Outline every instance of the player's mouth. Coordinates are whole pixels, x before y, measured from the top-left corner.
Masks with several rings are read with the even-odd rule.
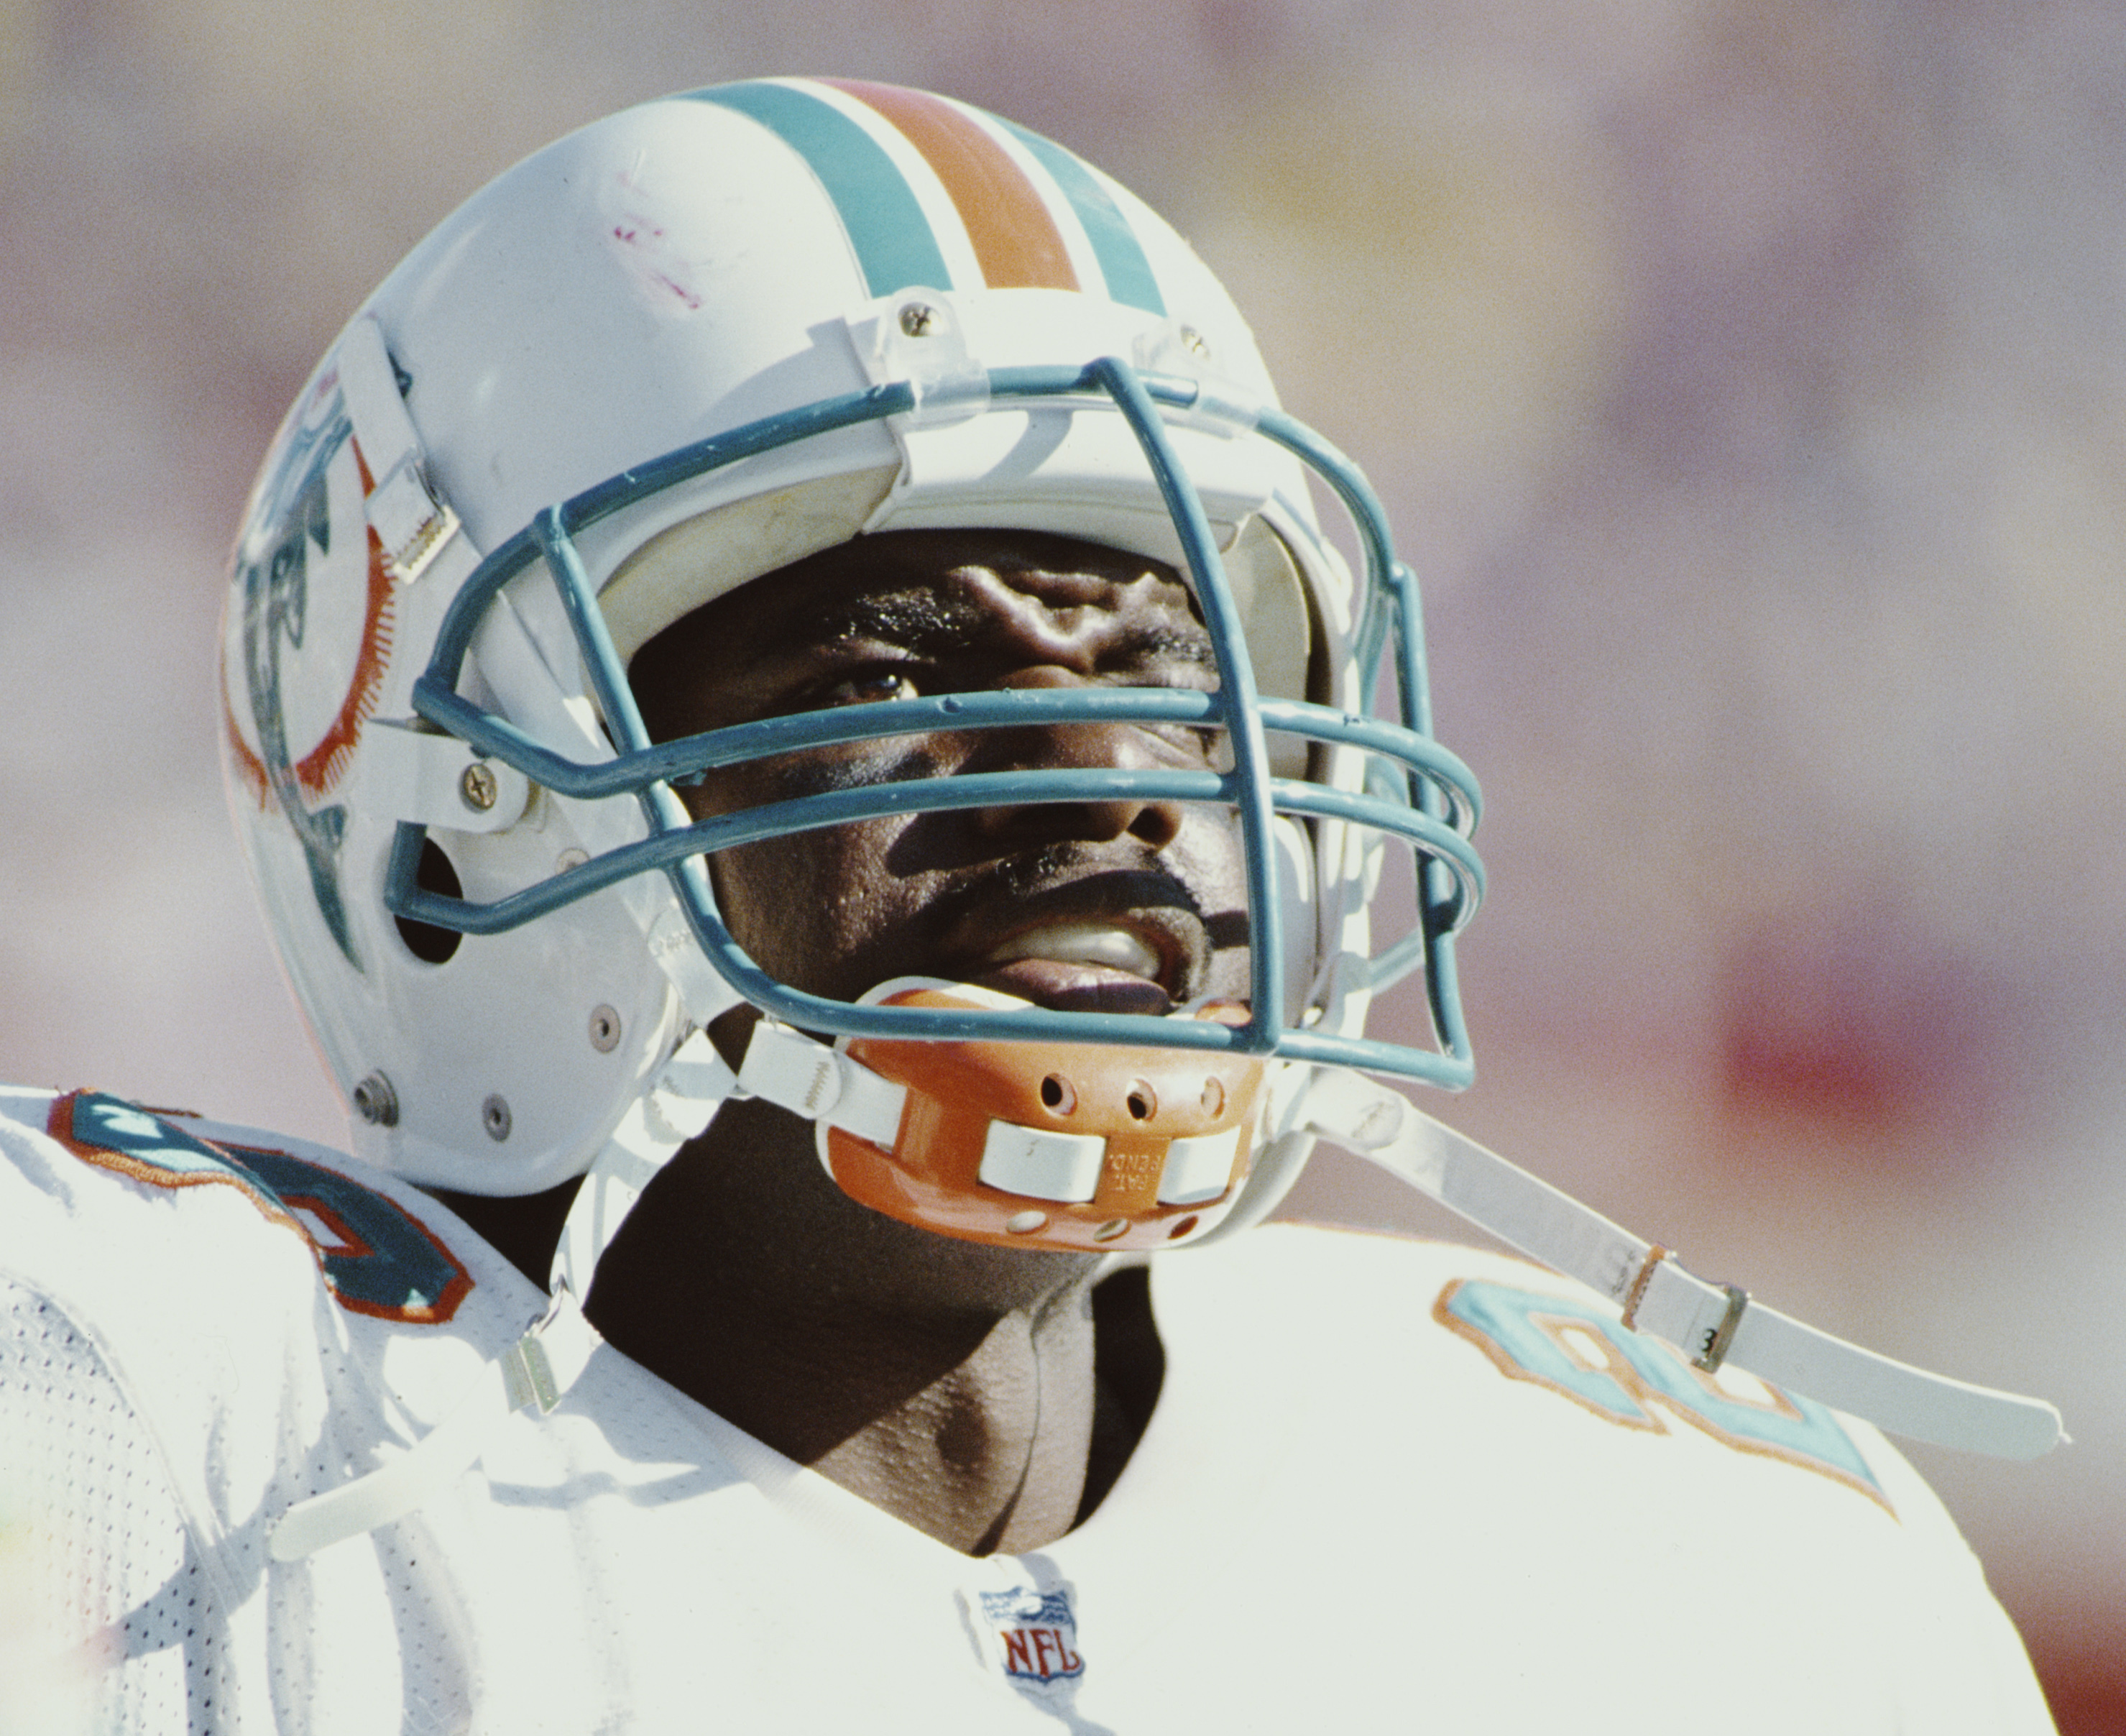
[[[976,982],[1045,1006],[1061,1010],[1163,1015],[1174,1006],[1187,965],[1180,948],[1164,936],[1153,936],[1110,920],[1062,920],[1042,924],[1016,934],[991,951]]]

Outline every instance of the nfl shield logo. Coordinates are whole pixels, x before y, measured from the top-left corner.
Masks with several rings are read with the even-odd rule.
[[[1066,1588],[1043,1592],[1028,1586],[1008,1592],[980,1593],[982,1616],[998,1641],[998,1654],[1006,1675],[1019,1685],[1043,1686],[1082,1676],[1085,1666],[1077,1647],[1076,1622]]]

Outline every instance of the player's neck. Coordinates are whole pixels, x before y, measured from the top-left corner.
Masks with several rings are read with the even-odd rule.
[[[1158,1347],[1142,1284],[1106,1287],[1097,1371],[1090,1260],[952,1242],[857,1207],[827,1181],[797,1124],[760,1105],[735,1105],[657,1180],[600,1265],[588,1311],[613,1346],[746,1431],[949,1545],[972,1554],[1037,1549],[1061,1535],[1117,1476],[1147,1418],[1158,1383]],[[534,1278],[550,1256],[550,1234],[503,1245],[515,1218],[501,1213],[497,1245]]]
[[[758,1260],[621,1261],[600,1276],[590,1314],[616,1346],[733,1423],[938,1540],[971,1554],[1041,1547],[1074,1523],[1085,1487],[1095,1411],[1094,1347],[1087,1274],[1076,1274],[1042,1296],[947,1308],[867,1292],[863,1284],[828,1281],[772,1254]]]
[[[1094,1333],[1085,1287],[1080,1284],[1041,1311],[1015,1310],[995,1320],[962,1356],[810,1461],[816,1470],[909,1525],[966,1554],[1018,1553],[1051,1544],[1075,1523],[1084,1493],[1094,1422]],[[882,1369],[898,1365],[906,1386],[959,1349],[960,1333],[938,1334],[909,1323],[872,1317],[858,1336],[829,1328],[841,1355],[854,1352]]]

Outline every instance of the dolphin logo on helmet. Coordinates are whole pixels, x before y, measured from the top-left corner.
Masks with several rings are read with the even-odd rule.
[[[257,735],[258,769],[300,848],[319,915],[349,965],[360,971],[340,886],[339,860],[347,811],[338,803],[308,809],[290,746],[283,699],[282,653],[303,647],[309,579],[309,548],[329,556],[333,529],[327,472],[334,457],[352,436],[352,423],[339,412],[322,425],[300,427],[266,494],[265,538],[239,544],[236,581],[241,590],[240,607],[232,600],[232,613],[240,622],[243,689]]]

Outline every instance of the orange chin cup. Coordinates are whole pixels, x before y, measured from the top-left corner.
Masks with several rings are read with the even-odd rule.
[[[825,1160],[836,1184],[860,1203],[901,1221],[956,1238],[1010,1246],[1097,1251],[1169,1247],[1200,1237],[1226,1216],[1247,1175],[1265,1065],[1259,1058],[1208,1052],[1112,1046],[851,1038],[849,1056],[908,1090],[896,1141],[890,1152],[838,1127],[825,1129]],[[884,1004],[947,1007],[982,1005],[941,988],[896,992]],[[1197,1017],[1229,1017],[1230,1010],[1206,1008]]]

